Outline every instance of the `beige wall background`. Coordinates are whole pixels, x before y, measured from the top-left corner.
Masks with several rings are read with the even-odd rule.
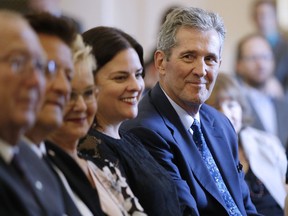
[[[82,23],[84,31],[99,25],[106,25],[120,28],[135,37],[143,46],[145,53],[145,58],[148,57],[155,46],[157,34],[160,22],[160,18],[165,10],[167,8],[172,5],[194,6],[199,7],[216,12],[221,16],[222,16],[227,30],[227,35],[223,53],[221,71],[229,73],[234,73],[234,63],[235,49],[238,41],[241,37],[254,30],[254,26],[251,20],[250,8],[253,0],[176,0],[178,1],[172,0],[62,0],[60,2],[63,12],[80,20]],[[286,0],[279,0],[283,3],[282,8],[287,7]],[[285,13],[281,13],[281,16],[285,16],[287,9]]]

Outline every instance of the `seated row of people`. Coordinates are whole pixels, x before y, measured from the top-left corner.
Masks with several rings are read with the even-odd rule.
[[[91,40],[95,39],[92,49],[85,45],[80,35],[76,36],[75,28],[66,20],[47,14],[36,14],[25,16],[26,20],[19,15],[4,10],[0,15],[4,22],[1,34],[3,39],[10,39],[12,43],[3,43],[3,62],[9,65],[5,72],[25,81],[18,89],[7,89],[10,94],[20,93],[9,98],[2,96],[8,106],[14,98],[22,103],[4,109],[2,125],[3,131],[1,146],[1,160],[7,157],[7,152],[11,152],[11,158],[1,164],[1,198],[6,201],[0,204],[1,214],[8,215],[136,215],[182,215],[175,186],[171,178],[161,166],[157,163],[143,146],[136,143],[134,138],[120,139],[118,129],[122,121],[137,115],[137,103],[144,89],[143,52],[141,45],[127,34],[115,28],[103,27],[93,29],[83,38]],[[90,127],[92,136],[83,143],[83,152],[77,150],[79,139],[86,135]],[[2,84],[7,87],[19,81],[2,77]],[[16,151],[18,165],[14,169],[13,155]],[[5,121],[4,117],[11,113],[15,114]],[[7,128],[4,133],[4,124],[11,120],[10,125],[6,124]],[[91,146],[87,150],[87,140]],[[107,139],[99,138],[99,134]],[[10,134],[6,139],[7,130]]]
[[[134,38],[117,28],[101,26],[93,28],[79,35],[74,25],[67,20],[44,13],[28,15],[24,18],[14,12],[0,11],[1,24],[0,62],[3,73],[0,77],[3,103],[0,119],[0,195],[1,199],[0,212],[6,215],[146,215],[152,216],[209,215],[221,214],[226,215],[259,215],[251,200],[250,195],[238,157],[237,137],[228,119],[204,103],[208,98],[213,89],[221,62],[221,52],[225,36],[225,28],[220,15],[197,8],[175,8],[167,17],[160,30],[154,64],[159,72],[159,83],[144,96],[138,107],[144,88],[144,78],[143,48]],[[275,201],[282,207],[284,202]]]

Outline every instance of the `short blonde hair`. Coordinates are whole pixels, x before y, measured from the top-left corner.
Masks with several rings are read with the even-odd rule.
[[[94,74],[97,68],[97,65],[95,59],[91,53],[92,48],[84,43],[82,36],[79,34],[78,34],[72,46],[72,50],[73,60],[74,64],[75,64],[81,61],[86,61],[89,66],[93,72],[93,74]]]

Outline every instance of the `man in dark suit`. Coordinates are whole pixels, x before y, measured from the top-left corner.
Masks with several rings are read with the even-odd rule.
[[[266,131],[273,134],[279,138],[283,146],[287,148],[286,143],[288,139],[287,121],[288,117],[288,103],[284,98],[276,97],[277,93],[273,93],[278,85],[277,80],[274,75],[275,63],[272,49],[269,43],[262,35],[256,33],[244,36],[238,43],[236,61],[236,71],[244,93],[250,105],[253,119],[252,126],[258,129]]]
[[[52,157],[46,157],[46,148],[44,142],[48,135],[56,130],[62,125],[64,116],[64,110],[65,106],[68,101],[71,91],[71,80],[74,74],[73,51],[73,46],[76,40],[76,29],[73,23],[60,17],[56,17],[47,13],[40,14],[32,14],[26,16],[30,24],[37,33],[46,54],[48,61],[48,66],[46,72],[46,90],[43,98],[43,102],[40,107],[35,124],[32,128],[28,130],[25,134],[24,142],[23,146],[27,146],[35,152],[42,161],[44,156],[48,161],[48,165],[52,165],[61,179],[61,183],[65,186],[64,191],[69,192],[70,198],[69,203],[68,207],[65,199],[65,202],[68,215],[96,215],[103,215],[98,198],[98,194],[91,192],[94,196],[93,205],[88,206],[83,201],[79,195],[75,196],[72,189],[59,169],[55,167],[51,159]],[[52,191],[47,193],[47,196],[54,192]],[[74,213],[76,208],[78,214]],[[70,211],[73,206],[72,212]]]
[[[0,23],[1,27],[0,32],[1,37],[0,46],[0,97],[1,103],[0,126],[0,207],[1,215],[44,215],[45,212],[39,203],[39,199],[35,196],[35,186],[29,177],[34,177],[33,172],[27,171],[21,167],[23,159],[19,151],[19,147],[18,143],[21,136],[26,130],[34,124],[36,117],[36,111],[44,91],[45,83],[44,70],[45,56],[37,36],[25,19],[18,14],[12,12],[0,11]],[[54,215],[64,213],[63,209],[59,204],[54,208],[45,215]],[[46,196],[42,194],[43,200]],[[41,182],[37,182],[39,187]]]
[[[221,62],[221,55],[225,34],[225,29],[222,20],[217,14],[197,8],[179,8],[172,11],[167,17],[160,30],[157,47],[154,57],[156,67],[159,72],[159,83],[145,95],[139,105],[139,112],[136,119],[125,122],[122,128],[131,132],[138,136],[150,152],[156,159],[171,175],[177,186],[179,199],[183,210],[183,215],[258,215],[250,199],[249,193],[238,158],[237,141],[236,135],[231,124],[228,119],[207,105],[203,104],[210,94],[213,88]],[[202,134],[199,128],[199,121],[201,126]]]

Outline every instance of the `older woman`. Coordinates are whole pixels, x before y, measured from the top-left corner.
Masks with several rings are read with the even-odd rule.
[[[84,32],[83,37],[85,42],[92,47],[93,54],[98,64],[98,67],[94,76],[95,82],[99,89],[97,100],[98,108],[94,124],[85,140],[80,145],[80,150],[83,154],[97,158],[108,159],[118,166],[125,175],[132,190],[139,200],[145,211],[150,216],[177,216],[181,214],[175,187],[170,177],[166,172],[153,158],[137,139],[130,134],[121,135],[119,131],[120,124],[125,120],[136,117],[138,110],[137,106],[144,88],[143,53],[141,45],[133,38],[119,29],[107,27],[97,27]]]
[[[95,68],[94,60],[90,53],[89,48],[85,47],[79,35],[74,56],[75,71],[75,75],[71,82],[72,86],[72,91],[69,103],[65,108],[63,124],[57,131],[50,135],[46,144],[49,156],[53,162],[59,175],[67,189],[71,194],[81,213],[86,216],[91,215],[99,215],[96,212],[98,197],[99,197],[101,209],[107,215],[115,216],[132,215],[145,215],[142,208],[128,186],[125,179],[120,175],[120,171],[113,167],[109,161],[97,161],[97,166],[92,162],[78,156],[77,148],[78,142],[81,137],[85,136],[93,121],[97,109],[96,96],[96,86],[95,86],[92,72]]]

